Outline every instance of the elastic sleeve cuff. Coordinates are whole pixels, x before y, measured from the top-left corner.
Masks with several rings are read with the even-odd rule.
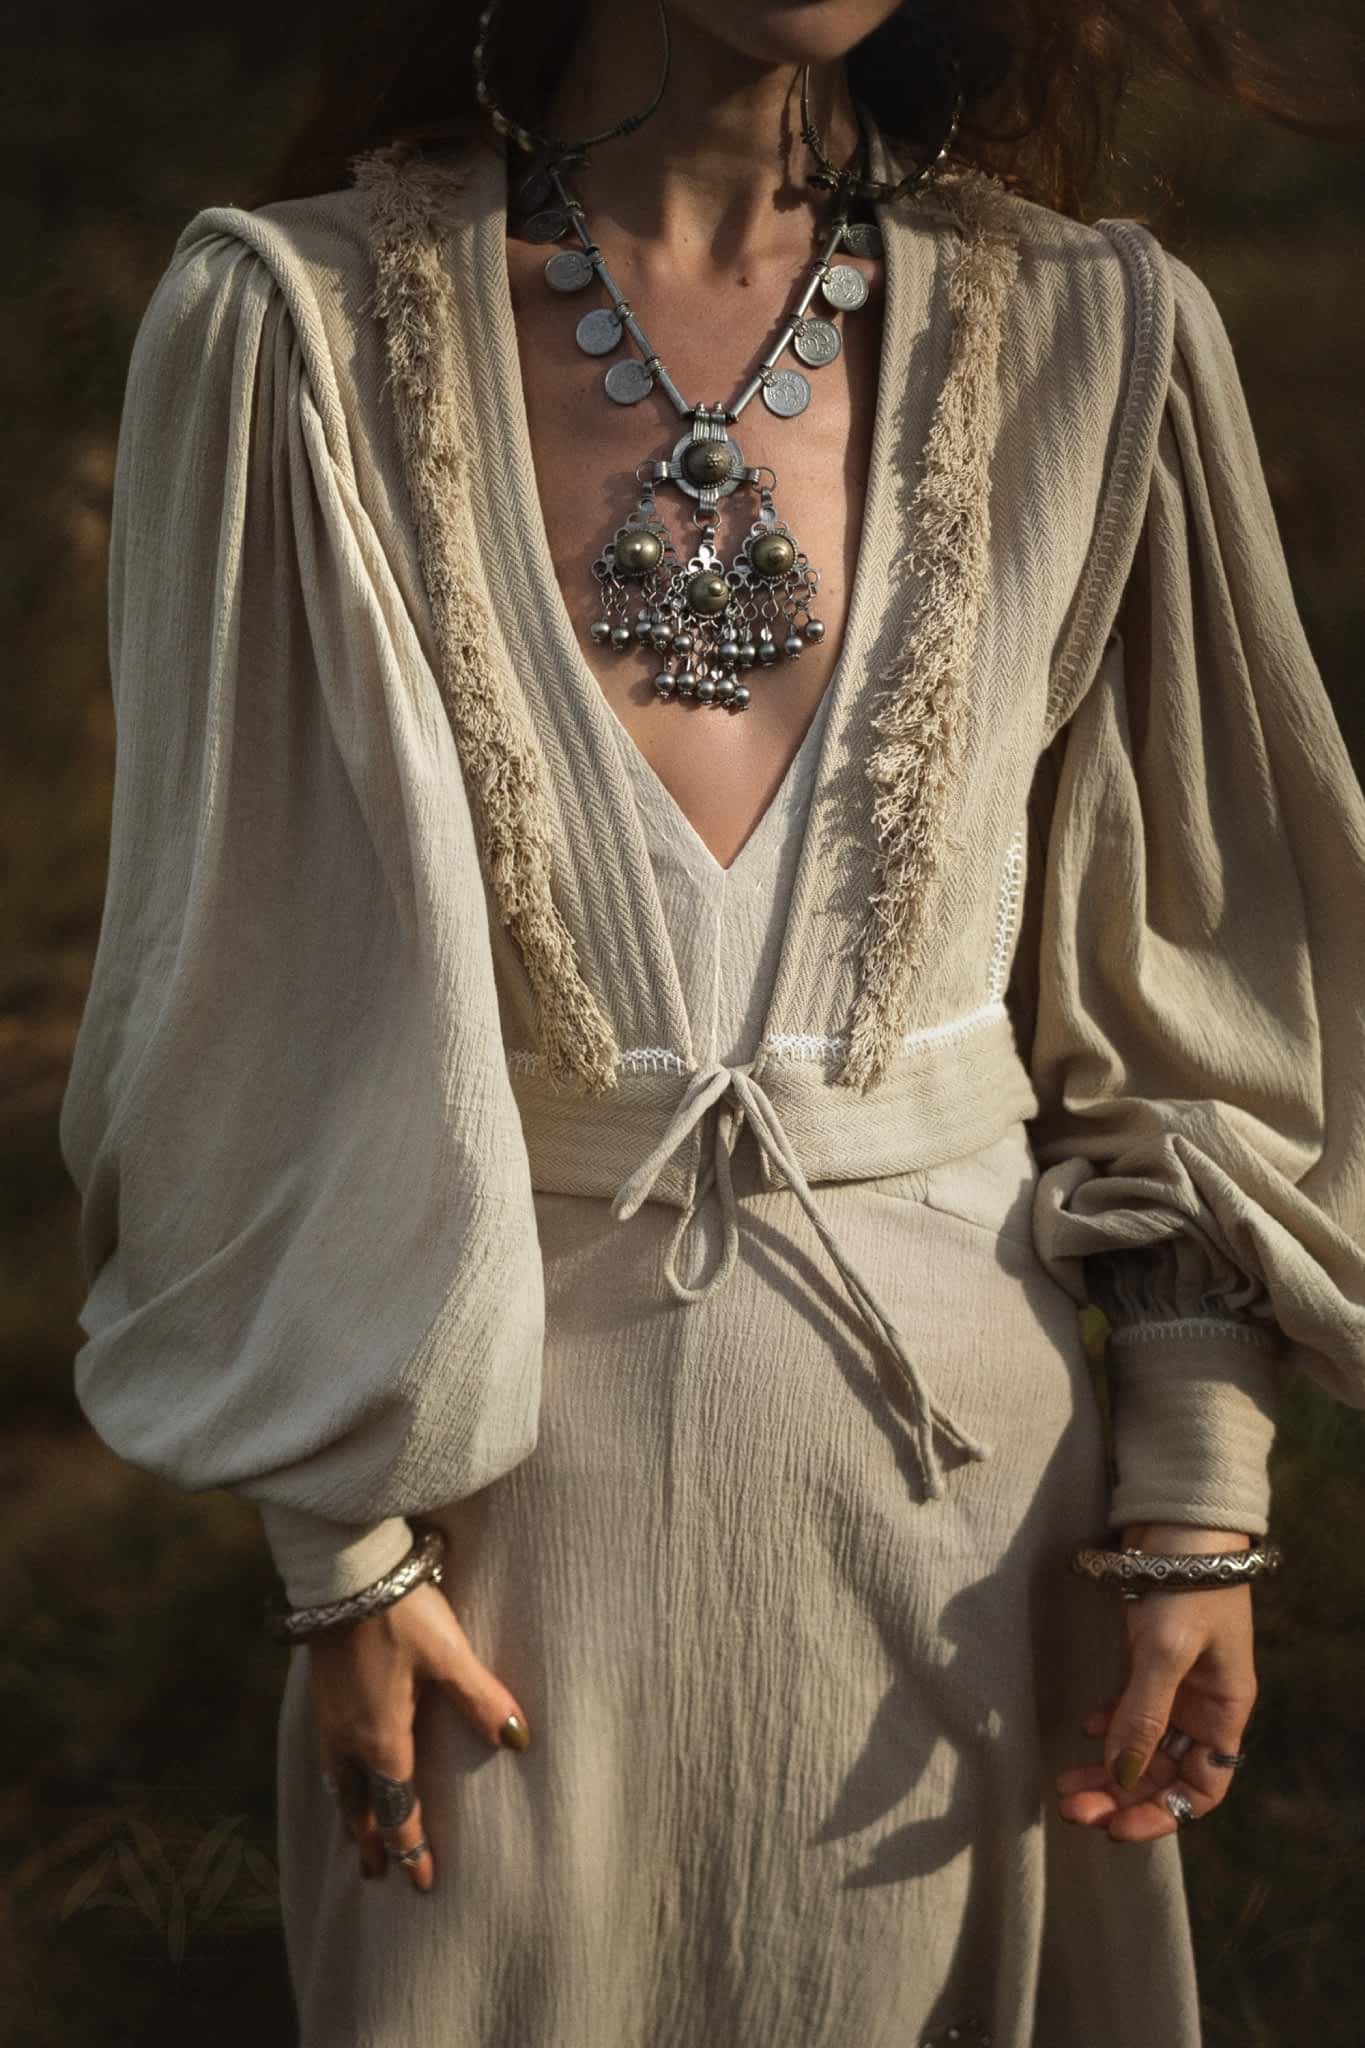
[[[1169,1522],[1265,1535],[1270,1511],[1269,1455],[1274,1441],[1280,1386],[1281,1339],[1276,1329],[1211,1316],[1132,1322],[1110,1332],[1106,1356],[1117,1474],[1108,1517],[1113,1528],[1141,1522]]]
[[[406,1518],[397,1516],[362,1524],[340,1522],[277,1504],[260,1502],[258,1508],[267,1542],[291,1606],[318,1605],[356,1593],[377,1580],[396,1565],[411,1547],[415,1536]]]

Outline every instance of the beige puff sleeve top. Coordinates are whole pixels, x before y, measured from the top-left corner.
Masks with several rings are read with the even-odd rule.
[[[1039,1253],[1076,1298],[1100,1305],[1113,1328],[1107,1358],[1118,1464],[1112,1523],[1164,1520],[1263,1533],[1270,1506],[1266,1466],[1283,1369],[1299,1366],[1336,1399],[1365,1406],[1365,801],[1301,625],[1232,349],[1214,300],[1188,266],[1171,257],[1176,341],[1139,541],[1099,673],[1040,763],[1031,812],[1033,882],[1017,968],[1032,1021],[1031,1071],[1042,1108],[1032,1130],[1041,1168],[1033,1220]]]
[[[132,357],[118,450],[110,573],[110,644],[118,740],[109,878],[99,945],[61,1119],[62,1152],[82,1197],[81,1252],[88,1289],[75,1385],[86,1415],[117,1453],[189,1491],[227,1486],[257,1503],[291,1600],[324,1599],[365,1584],[403,1554],[411,1515],[485,1486],[535,1449],[545,1305],[527,1152],[503,1048],[473,821],[448,717],[408,607],[360,498],[345,418],[301,289],[289,291],[245,237],[187,232],[147,308]],[[1276,1389],[1287,1362],[1351,1405],[1365,1406],[1365,804],[1301,628],[1226,333],[1202,285],[1174,261],[1175,352],[1167,391],[1153,369],[1156,325],[1139,317],[1122,345],[1156,394],[1152,438],[1126,424],[1097,522],[1088,449],[1060,476],[1050,505],[996,507],[997,538],[1044,517],[1090,586],[1076,618],[1116,622],[1039,759],[1040,718],[975,736],[1011,808],[1029,792],[1027,879],[1007,986],[1016,1039],[1037,1097],[1035,1245],[1062,1286],[1110,1314],[1119,1475],[1112,1522],[1161,1518],[1262,1531]],[[1048,373],[1062,393],[1120,346],[1111,328],[1079,342],[1063,322]],[[963,901],[994,894],[994,873],[965,880]],[[1038,266],[1036,291],[1063,287],[1060,266]],[[961,833],[953,860],[995,859]],[[926,956],[932,990],[950,963]]]
[[[405,1519],[373,1514],[382,1487],[414,1512],[482,1486],[531,1451],[537,1430],[544,1297],[527,1160],[504,1062],[471,816],[445,710],[354,488],[344,425],[311,387],[294,319],[268,266],[232,235],[196,239],[163,276],[143,317],[131,361],[117,457],[110,567],[110,654],[117,732],[110,869],[93,979],[61,1116],[62,1149],[82,1196],[81,1251],[88,1288],[75,1387],[89,1418],[115,1452],[187,1490],[229,1487],[258,1503],[292,1599],[327,1599],[367,1583],[401,1557],[412,1537]]]

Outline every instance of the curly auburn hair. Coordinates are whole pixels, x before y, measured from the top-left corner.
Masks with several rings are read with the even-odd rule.
[[[1288,73],[1245,31],[1227,0],[905,0],[892,16],[848,54],[849,83],[888,136],[913,150],[936,147],[951,106],[954,60],[966,103],[954,158],[990,169],[1028,197],[1078,218],[1112,150],[1119,117],[1139,65],[1195,84],[1215,97],[1302,133],[1357,138],[1365,133],[1359,84],[1331,89]],[[470,58],[481,0],[350,1],[326,10],[313,108],[250,204],[344,186],[353,153],[405,138],[436,149],[492,130],[475,97]],[[525,120],[545,104],[581,21],[584,0],[519,0],[497,22],[496,73],[506,88],[508,111]],[[1359,79],[1362,41],[1343,36]]]

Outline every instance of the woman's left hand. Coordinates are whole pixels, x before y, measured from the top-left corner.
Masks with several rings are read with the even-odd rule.
[[[1208,1749],[1237,1753],[1256,1697],[1251,1586],[1246,1584],[1200,1591],[1145,1592],[1139,1600],[1119,1602],[1125,1626],[1125,1673],[1122,1692],[1083,1718],[1084,1733],[1104,1737],[1104,1761],[1060,1772],[1055,1783],[1063,1819],[1106,1830],[1112,1841],[1147,1842],[1178,1828],[1162,1797],[1174,1785],[1187,1795],[1198,1819],[1222,1802],[1235,1776],[1233,1769],[1209,1764]],[[1124,1527],[1118,1542],[1173,1554],[1250,1548],[1250,1535],[1163,1523]],[[1178,1762],[1156,1746],[1171,1725],[1194,1739]]]

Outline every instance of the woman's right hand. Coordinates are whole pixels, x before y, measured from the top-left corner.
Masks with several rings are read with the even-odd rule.
[[[445,1595],[435,1584],[421,1583],[383,1610],[344,1629],[320,1634],[308,1640],[310,1682],[319,1731],[322,1769],[336,1777],[341,1759],[351,1757],[399,1782],[413,1778],[415,1762],[414,1719],[422,1685],[438,1684],[492,1745],[525,1748],[530,1740],[525,1716],[513,1695],[477,1658]],[[373,1808],[348,1821],[365,1876],[383,1876],[390,1860],[389,1849],[406,1849],[423,1838],[420,1800],[401,1824],[381,1833]],[[416,1861],[397,1865],[420,1891],[430,1890],[436,1882],[434,1858],[429,1847]]]

